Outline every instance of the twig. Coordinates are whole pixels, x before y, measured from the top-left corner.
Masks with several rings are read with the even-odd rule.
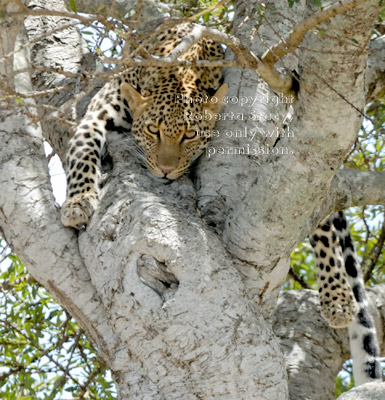
[[[79,75],[76,73],[69,72],[61,69],[48,68],[44,67],[36,67],[36,66],[32,68],[23,68],[16,70],[11,74],[0,74],[0,75],[3,79],[7,77],[11,77],[21,73],[38,71],[41,72],[47,72],[60,74],[71,78],[75,78]]]
[[[214,29],[201,26],[194,26],[193,31],[183,39],[179,45],[166,57],[149,57],[153,66],[158,62],[163,65],[174,63],[194,44],[203,38],[207,38],[226,45],[231,49],[235,56],[236,62],[236,66],[248,68],[258,73],[262,79],[266,81],[273,89],[286,93],[292,93],[293,79],[290,75],[282,75],[275,68],[275,63],[285,55],[289,53],[293,53],[297,48],[307,32],[322,22],[357,6],[366,0],[345,0],[329,7],[307,18],[296,25],[288,39],[282,40],[277,44],[265,52],[261,59],[254,54],[243,45],[240,40]],[[74,13],[62,12],[55,12],[47,10],[29,10],[24,6],[23,10],[23,15],[43,15],[58,16],[77,19],[81,22],[86,25],[95,20],[99,21],[107,27],[114,23],[109,22],[102,18],[96,17],[83,17]],[[209,12],[216,7],[227,2],[226,0],[222,0],[218,4],[203,11],[203,13]],[[126,59],[126,65],[138,64],[131,59]],[[21,13],[10,13],[9,16],[17,16]],[[199,13],[190,18],[196,19],[202,13]],[[135,49],[139,53],[144,44]],[[192,64],[186,63],[186,67]]]
[[[371,255],[371,262],[369,266],[367,268],[364,274],[364,280],[365,282],[369,280],[375,267],[380,255],[382,251],[385,240],[385,214],[384,212],[383,218],[384,218],[381,229],[381,233],[376,244],[373,249]]]
[[[307,18],[296,25],[289,36],[286,40],[282,40],[277,44],[270,48],[262,57],[262,61],[266,64],[272,66],[280,59],[287,54],[294,52],[304,37],[306,33],[321,23],[335,16],[358,6],[366,0],[344,0],[346,1],[341,1]]]
[[[267,65],[260,60],[256,55],[243,45],[239,39],[221,32],[215,29],[209,28],[202,26],[196,25],[190,34],[186,35],[178,46],[166,57],[158,58],[160,60],[170,62],[174,62],[192,46],[203,38],[211,39],[215,42],[222,43],[229,47],[234,54],[237,62],[237,66],[241,67],[245,67],[255,71],[273,88],[285,93],[290,93],[292,85],[292,78],[289,76],[282,75],[273,67]]]
[[[32,45],[33,44],[37,43],[43,39],[50,36],[55,33],[59,31],[67,29],[77,25],[78,23],[73,22],[68,24],[57,27],[39,36],[33,40],[29,41],[28,42],[9,53],[3,56],[0,60],[0,62],[3,62],[7,60],[12,57],[15,53],[19,52],[25,48]]]
[[[72,88],[76,85],[74,84],[69,84],[66,86],[56,87],[49,89],[38,91],[32,91],[20,93],[12,90],[11,94],[7,92],[6,99],[7,100],[14,100],[20,98],[35,98],[39,96],[45,96],[53,94],[56,94],[69,89],[74,89]]]
[[[295,272],[292,266],[290,266],[288,274],[297,282],[304,288],[307,289],[312,289],[312,288],[302,277],[295,273]]]
[[[361,115],[367,120],[372,121],[370,117],[369,117],[356,106],[352,103],[342,94],[338,91],[331,85],[329,83],[326,79],[317,72],[306,62],[296,54],[293,49],[291,54],[303,63],[304,66],[318,78],[331,90],[335,93],[343,100],[347,103]],[[274,28],[273,24],[267,19],[266,15],[264,15],[264,18],[269,25],[276,34],[281,40],[280,43],[284,43],[285,41]],[[268,50],[265,54],[270,51],[274,53],[274,47]],[[265,43],[262,37],[257,33],[261,41]],[[293,78],[293,73],[289,72]],[[361,2],[366,0],[358,0]],[[268,81],[265,82],[269,83]]]
[[[222,0],[217,3],[188,18],[187,20],[193,21],[194,20],[207,13],[212,11],[217,8],[233,0]]]
[[[90,17],[85,17],[79,14],[61,11],[55,11],[43,9],[35,10],[31,10],[24,6],[22,11],[8,13],[5,15],[9,17],[30,16],[45,16],[60,17],[79,20],[82,24],[86,25],[90,25],[92,22],[97,21],[104,25],[109,29],[112,29],[114,26],[114,22],[109,21],[104,18],[100,17],[101,16],[94,15]]]
[[[366,219],[365,214],[365,213],[367,206],[364,206],[362,210],[362,220],[365,226],[366,231],[366,235],[365,240],[364,242],[367,247],[369,237],[372,233]]]
[[[285,55],[289,53],[293,53],[299,45],[307,32],[322,22],[357,6],[366,0],[346,0],[321,11],[302,21],[296,25],[288,39],[282,40],[276,45],[265,52],[261,59],[254,54],[244,46],[242,44],[239,39],[225,34],[217,30],[201,26],[194,26],[192,32],[184,38],[178,46],[166,57],[158,57],[157,60],[161,60],[169,63],[174,62],[189,49],[193,45],[203,38],[207,38],[224,44],[230,48],[234,54],[237,61],[238,66],[248,68],[255,71],[274,89],[286,93],[291,93],[293,85],[293,78],[288,75],[282,75],[274,67],[275,63]],[[356,107],[353,107],[359,111]]]
[[[164,57],[154,56],[149,55],[147,59],[132,59],[131,57],[121,58],[107,58],[102,57],[101,60],[103,63],[110,64],[124,65],[126,67],[168,67],[177,65],[183,67],[195,67],[193,66],[202,67],[236,67],[240,65],[234,60],[212,60],[214,61],[206,60],[182,60],[178,59],[174,60],[168,59],[168,57]]]
[[[34,340],[22,331],[16,327],[11,323],[10,322],[5,320],[1,320],[0,322],[3,326],[7,326],[11,328],[16,332],[23,337],[34,347],[41,352],[43,356],[47,357],[56,367],[64,373],[76,384],[81,388],[84,386],[70,373],[71,372],[66,373],[66,369],[57,361],[49,354],[49,349],[45,350],[40,346],[38,342]]]

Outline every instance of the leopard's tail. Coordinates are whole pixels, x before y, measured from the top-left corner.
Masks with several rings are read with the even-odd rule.
[[[352,240],[346,218],[343,212],[338,212],[332,216],[334,226],[339,239],[344,261],[347,277],[355,299],[358,305],[358,311],[354,318],[352,323],[348,328],[349,334],[351,355],[353,360],[353,373],[356,387],[366,382],[382,379],[382,373],[379,361],[379,346],[374,321],[369,310],[369,300],[365,290],[364,282],[360,266]]]
[[[369,300],[366,293],[363,278],[346,219],[342,211],[327,217],[321,224],[310,238],[314,250],[317,267],[317,278],[321,304],[322,314],[332,327],[337,328],[348,327],[350,342],[351,355],[353,359],[353,372],[355,384],[359,385],[374,380],[381,380],[382,374],[379,359],[379,348],[374,321],[369,311]]]

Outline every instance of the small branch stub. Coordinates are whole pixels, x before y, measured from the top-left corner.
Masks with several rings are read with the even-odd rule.
[[[137,273],[142,283],[154,290],[162,299],[165,303],[170,297],[173,297],[178,287],[179,282],[175,276],[169,272],[166,265],[153,258],[152,256],[146,255],[141,255],[137,261]]]

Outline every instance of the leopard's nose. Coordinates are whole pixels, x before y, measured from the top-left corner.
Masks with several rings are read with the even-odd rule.
[[[172,168],[160,167],[159,165],[159,169],[163,172],[165,176],[173,171],[176,168]]]

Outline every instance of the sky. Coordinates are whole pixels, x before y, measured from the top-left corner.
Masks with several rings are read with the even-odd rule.
[[[66,178],[64,170],[61,162],[57,154],[51,158],[49,164],[49,172],[54,196],[56,201],[60,206],[64,203],[66,195]],[[47,156],[51,153],[52,149],[50,145],[45,141],[44,146],[45,152]]]

